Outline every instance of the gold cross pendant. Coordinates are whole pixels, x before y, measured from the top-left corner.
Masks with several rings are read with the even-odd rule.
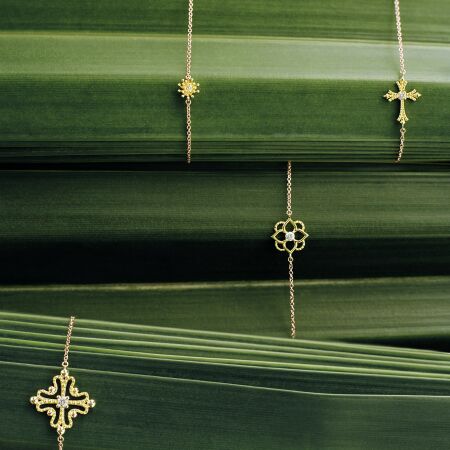
[[[406,87],[408,82],[403,78],[396,82],[400,92],[394,92],[390,90],[383,96],[390,102],[394,100],[400,100],[400,113],[397,119],[403,126],[409,120],[406,114],[405,107],[405,100],[408,99],[415,101],[422,95],[414,89],[409,92],[406,91]]]
[[[74,377],[69,375],[68,369],[63,368],[59,375],[53,377],[53,384],[47,389],[42,389],[38,390],[36,396],[30,397],[30,402],[35,406],[37,411],[46,413],[50,418],[50,423],[51,427],[55,428],[59,435],[63,435],[66,429],[72,428],[73,424],[73,419],[80,415],[86,415],[90,409],[95,407],[95,401],[89,397],[88,392],[80,392],[75,385],[76,382]]]
[[[47,389],[42,389],[38,390],[36,395],[30,398],[31,404],[35,406],[36,410],[47,414],[50,419],[50,426],[56,430],[57,434],[58,450],[63,450],[64,442],[64,434],[66,430],[72,428],[74,419],[80,414],[85,416],[90,409],[95,407],[96,402],[91,398],[87,392],[80,392],[76,386],[76,381],[74,377],[70,376],[68,368],[69,364],[69,355],[71,339],[75,320],[74,315],[70,319],[67,334],[62,365],[62,369],[59,375],[53,376],[52,385]]]

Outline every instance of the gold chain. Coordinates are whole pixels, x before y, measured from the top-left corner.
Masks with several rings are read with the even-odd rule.
[[[400,0],[394,0],[394,5],[396,22],[398,43],[400,70],[401,79],[405,79],[406,73],[403,46],[403,41],[401,24],[400,5]],[[406,129],[404,125],[400,128],[400,138],[399,149],[396,161],[396,163],[400,162],[402,157],[405,144],[405,137]]]
[[[57,442],[58,440],[58,450],[63,450],[64,442],[64,438],[60,432],[58,435]]]
[[[394,0],[395,13],[396,19],[397,34],[398,40],[398,44],[400,63],[400,70],[401,78],[405,78],[406,74],[406,73],[403,48],[402,31],[401,26],[400,5],[400,1],[398,0]]]
[[[404,146],[405,142],[405,138],[406,128],[402,126],[400,129],[400,142],[398,155],[396,161],[396,162],[400,162],[401,159],[403,154]]]
[[[187,38],[186,61],[186,80],[191,80],[192,53],[192,43],[193,21],[193,0],[189,0],[188,7],[188,34]],[[186,127],[187,149],[187,163],[191,162],[192,141],[191,120],[191,100],[190,96],[186,96]]]
[[[292,165],[291,161],[288,161],[287,166],[287,206],[286,213],[289,219],[292,215]]]
[[[291,334],[291,338],[295,339],[296,335],[296,331],[295,308],[295,295],[294,272],[294,259],[292,255],[289,255],[288,259],[289,267],[289,282],[290,304],[290,316]]]
[[[186,79],[190,79],[191,77],[192,52],[192,43],[193,21],[193,0],[189,0],[188,5],[188,34],[187,38],[186,61]]]
[[[186,97],[186,123],[187,145],[187,163],[191,163],[192,141],[191,120],[191,100],[189,96],[187,99]]]
[[[192,42],[193,20],[193,0],[188,0],[188,29],[186,55],[186,74],[185,76],[178,85],[178,91],[185,100],[186,108],[186,129],[187,151],[187,162],[191,163],[192,139],[192,130],[191,107],[192,98],[201,91],[199,90],[200,84],[195,82],[191,75],[192,57]]]
[[[289,282],[290,304],[290,315],[291,335],[292,339],[296,337],[295,307],[295,295],[294,272],[294,259],[291,253],[288,258],[289,270]],[[292,162],[288,160],[287,167],[287,189],[286,193],[287,199],[287,204],[286,213],[289,220],[292,216]]]
[[[65,344],[63,360],[62,365],[63,369],[67,369],[69,365],[69,352],[72,334],[73,329],[75,320],[75,316],[71,316],[69,322],[66,340],[66,344]]]

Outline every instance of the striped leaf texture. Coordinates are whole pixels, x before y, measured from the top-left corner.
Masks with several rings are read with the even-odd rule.
[[[171,448],[220,449],[238,448],[253,449],[293,448],[402,449],[444,448],[448,416],[450,368],[448,355],[422,350],[400,350],[387,347],[254,337],[240,335],[180,330],[97,321],[80,320],[73,340],[72,359],[77,368],[71,371],[96,400],[97,408],[86,417],[79,418],[76,426],[66,434],[66,445],[72,448],[113,449]],[[1,313],[0,349],[2,378],[15,381],[4,393],[0,414],[8,419],[8,427],[2,430],[2,446],[9,449],[48,448],[54,445],[55,434],[48,431],[47,417],[40,417],[26,402],[26,393],[32,393],[36,384],[45,386],[57,369],[55,362],[62,353],[66,321],[51,317]]]
[[[283,161],[288,158],[305,162],[392,162],[399,144],[398,103],[390,104],[382,96],[395,87],[399,67],[393,6],[389,0],[376,0],[362,4],[351,1],[282,0],[271,6],[259,0],[245,1],[197,0],[194,21],[193,75],[202,84],[202,91],[193,103],[193,132],[195,159],[199,161]],[[79,161],[175,161],[184,159],[185,141],[185,106],[177,91],[177,83],[184,75],[187,9],[185,1],[135,0],[127,2],[91,1],[7,0],[0,4],[0,87],[2,94],[2,113],[0,117],[0,160]],[[432,8],[421,0],[411,0],[402,8],[409,85],[424,94],[417,103],[406,105],[409,117],[405,162],[448,161],[450,146],[447,132],[449,119],[448,99],[450,82],[449,20],[450,4],[444,0],[435,1]]]
[[[98,406],[65,434],[65,449],[102,450],[405,450],[448,450],[450,410],[450,179],[449,175],[450,3],[446,0],[401,2],[408,84],[423,94],[417,103],[408,102],[407,144],[402,164],[393,164],[399,145],[398,104],[388,102],[382,96],[396,85],[399,65],[393,1],[316,0],[195,0],[193,74],[203,90],[193,101],[193,164],[185,165],[185,107],[176,90],[185,70],[187,0],[1,0],[0,5],[0,357],[0,448],[7,450],[56,449],[56,433],[28,401],[38,388],[47,387],[61,365],[69,315],[77,315],[70,355],[70,369],[80,388],[91,393]],[[286,160],[293,162],[293,217],[304,222],[309,235],[304,251],[295,254],[297,340],[289,339],[288,257],[274,248],[273,225],[286,217]]]

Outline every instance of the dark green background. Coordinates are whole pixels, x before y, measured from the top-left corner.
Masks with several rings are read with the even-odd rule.
[[[403,163],[393,164],[398,146],[398,106],[381,98],[399,76],[393,1],[314,0],[244,1],[195,0],[193,74],[203,87],[193,106],[193,165],[185,165],[185,110],[175,86],[184,73],[187,1],[183,0],[61,0],[0,0],[0,396],[0,448],[11,450],[56,448],[56,436],[45,415],[36,413],[27,400],[38,388],[47,387],[61,360],[68,315],[77,315],[70,361],[79,386],[97,399],[97,407],[67,432],[65,449],[252,450],[447,450],[450,436],[450,277],[449,78],[450,2],[402,1],[402,16],[409,85],[424,94],[417,103],[408,102],[407,144]],[[304,251],[295,258],[298,340],[289,339],[287,256],[276,251],[270,238],[274,223],[285,216],[285,160],[294,160],[293,214],[305,222],[310,235]]]

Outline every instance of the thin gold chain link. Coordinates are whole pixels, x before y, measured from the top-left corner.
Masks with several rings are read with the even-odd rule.
[[[291,161],[288,161],[287,166],[287,206],[286,213],[289,218],[292,216],[292,165]]]
[[[192,52],[192,44],[193,22],[193,0],[188,0],[188,34],[187,39],[186,62],[186,79],[190,79],[191,77]]]
[[[289,267],[289,280],[290,302],[290,316],[291,334],[291,338],[295,339],[296,335],[296,331],[295,308],[295,295],[294,272],[294,259],[292,255],[289,255],[288,259]]]
[[[291,338],[296,338],[295,306],[295,295],[294,272],[294,259],[291,253],[288,258],[289,269],[289,287],[290,309]],[[286,213],[289,219],[292,217],[292,162],[288,160],[287,167],[287,181],[286,190],[287,204]]]
[[[401,26],[400,5],[400,0],[394,0],[394,4],[397,30],[398,44],[400,64],[400,73],[402,78],[406,77],[406,72],[404,56],[403,45],[402,30]]]
[[[402,157],[405,143],[405,139],[406,129],[405,127],[401,127],[400,132],[400,142],[398,156],[396,160],[396,162],[400,162],[400,161]]]
[[[186,97],[186,122],[187,144],[187,163],[191,163],[192,143],[192,135],[191,114],[191,101],[190,97]]]
[[[185,79],[191,79],[192,53],[192,45],[193,23],[193,0],[188,0],[188,33],[187,37],[186,60],[186,75]],[[191,109],[191,101],[190,97],[186,97],[186,127],[187,149],[187,163],[191,163],[192,137]]]
[[[64,436],[63,438],[62,434],[58,434],[58,439],[57,437],[58,445],[58,450],[63,450],[64,444]]]
[[[405,59],[404,58],[403,42],[400,9],[400,0],[394,0],[394,5],[396,22],[398,43],[399,56],[400,68],[400,74],[402,79],[404,79],[406,75]],[[398,163],[400,162],[403,154],[405,143],[405,137],[406,129],[403,125],[400,130],[400,138],[399,149],[397,158],[395,162]]]
[[[71,316],[73,317],[70,317],[67,334],[66,340],[62,365],[63,369],[67,369],[69,365],[69,352],[72,334],[73,329],[75,320],[75,316]]]

